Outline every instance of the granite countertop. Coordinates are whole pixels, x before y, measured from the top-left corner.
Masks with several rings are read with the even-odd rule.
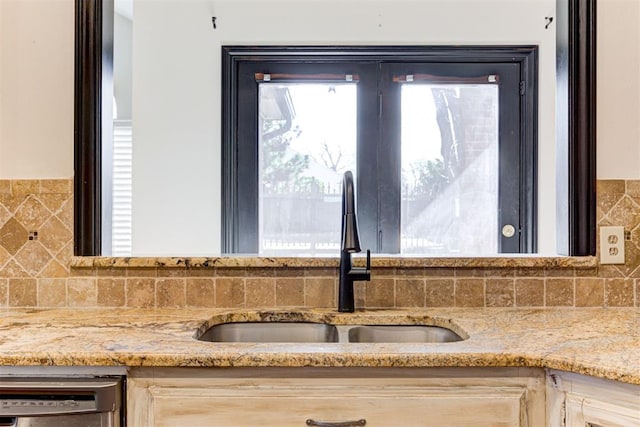
[[[212,268],[216,267],[231,268],[271,268],[312,267],[337,268],[339,264],[339,257],[306,257],[302,256],[292,257],[267,257],[252,255],[235,255],[234,256],[200,257],[73,257],[71,261],[71,267],[76,268]],[[373,268],[386,267],[411,268],[427,267],[452,268],[511,268],[515,267],[528,268],[593,268],[598,266],[598,259],[592,256],[578,257],[552,256],[543,256],[527,254],[506,254],[501,256],[485,257],[469,257],[459,256],[443,257],[403,255],[396,254],[390,255],[372,254],[371,259],[371,264]],[[354,263],[359,265],[364,263],[364,257],[354,258]]]
[[[493,309],[447,308],[411,310],[375,310],[344,314],[329,310],[234,310],[212,309],[0,309],[0,365],[13,366],[245,367],[283,366],[350,367],[542,367],[568,371],[640,385],[640,310],[636,308],[604,309]],[[450,327],[467,339],[459,342],[436,344],[367,344],[341,343],[279,344],[215,343],[199,342],[193,338],[200,327],[223,322],[269,320],[275,319],[315,321],[339,324],[432,324]]]

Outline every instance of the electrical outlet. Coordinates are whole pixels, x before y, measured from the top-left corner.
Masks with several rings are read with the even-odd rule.
[[[600,228],[600,264],[625,264],[625,248],[624,227],[620,226],[604,226]]]

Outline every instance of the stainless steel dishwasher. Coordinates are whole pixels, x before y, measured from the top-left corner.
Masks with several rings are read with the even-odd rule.
[[[120,427],[124,424],[121,418],[122,398],[122,380],[118,378],[0,378],[0,426],[31,427]]]

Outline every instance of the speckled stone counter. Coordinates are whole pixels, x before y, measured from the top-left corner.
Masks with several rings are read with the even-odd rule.
[[[339,264],[339,257],[260,257],[253,255],[240,256],[208,257],[73,257],[71,261],[71,267],[76,268],[212,268],[216,267],[231,268],[253,268],[320,267],[337,268]],[[412,268],[425,267],[448,268],[511,268],[515,267],[526,268],[595,268],[598,264],[596,257],[578,257],[540,256],[509,254],[504,256],[488,257],[420,257],[396,254],[387,256],[383,255],[372,255],[371,260],[372,267],[383,267]],[[355,263],[360,264],[364,263],[364,258],[356,258]]]
[[[640,385],[640,309],[444,309],[364,311],[351,314],[342,314],[329,310],[264,310],[183,309],[179,310],[109,309],[0,310],[0,372],[3,366],[90,366],[221,367],[305,367],[542,367],[568,371]],[[199,330],[222,321],[297,320],[338,324],[422,324],[447,326],[467,339],[459,342],[436,344],[365,344],[345,343],[275,344],[217,343],[199,342],[193,338]]]

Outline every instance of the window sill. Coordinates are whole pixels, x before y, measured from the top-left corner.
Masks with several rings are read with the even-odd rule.
[[[253,255],[241,256],[234,255],[221,257],[73,257],[70,266],[74,268],[215,268],[337,268],[339,264],[339,257],[261,257]],[[571,268],[582,269],[595,268],[599,266],[598,260],[595,256],[581,257],[547,256],[529,255],[510,255],[487,257],[423,257],[396,255],[372,255],[372,268],[558,268]],[[357,257],[354,263],[363,262],[363,258]]]

